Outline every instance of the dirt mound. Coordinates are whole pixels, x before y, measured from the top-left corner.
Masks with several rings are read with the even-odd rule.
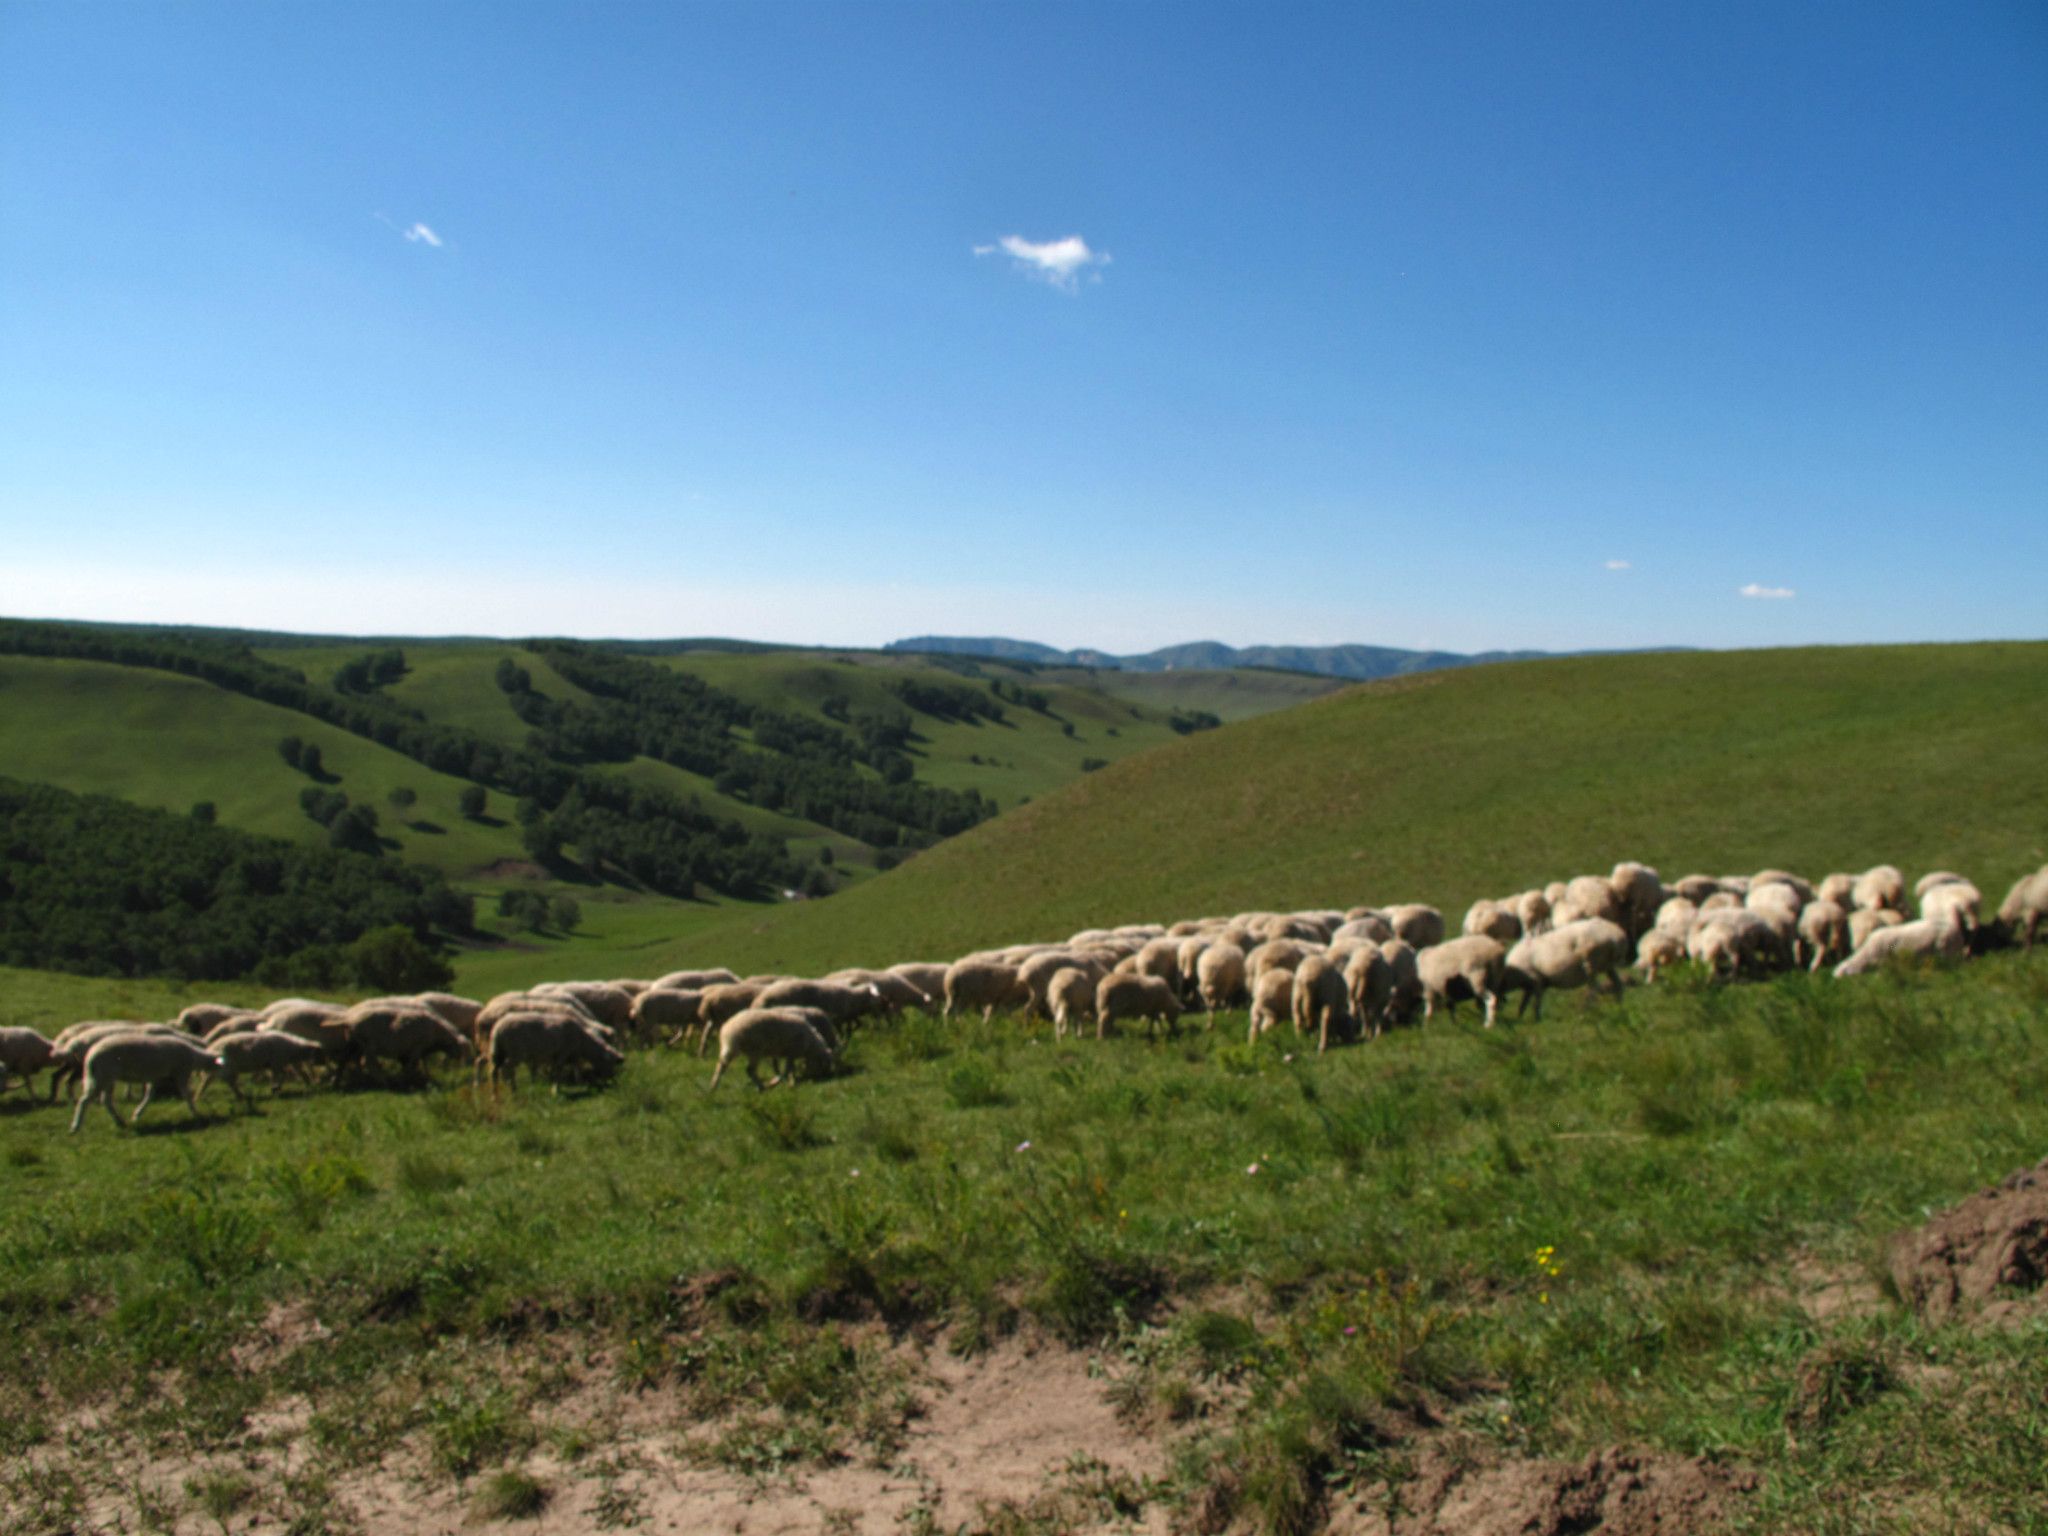
[[[2042,1289],[2048,1274],[2048,1158],[1942,1212],[1922,1226],[1896,1235],[1888,1248],[1890,1272],[1901,1298],[1930,1322],[1941,1322],[1960,1313],[1976,1313],[1993,1322],[2011,1321],[2048,1311],[2048,1292]]]
[[[1487,1463],[1470,1459],[1471,1447],[1425,1446],[1414,1460],[1414,1478],[1396,1489],[1375,1490],[1360,1506],[1333,1511],[1332,1536],[1611,1536],[1666,1536],[1719,1531],[1730,1521],[1736,1500],[1754,1486],[1753,1475],[1710,1462],[1614,1446],[1577,1461],[1530,1460]]]

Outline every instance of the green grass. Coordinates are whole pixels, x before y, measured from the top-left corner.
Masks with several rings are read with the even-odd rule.
[[[1889,860],[1912,872],[1946,866],[1971,874],[1995,902],[2015,876],[2048,860],[2048,783],[2037,766],[2048,728],[2048,644],[2030,643],[1597,657],[1471,668],[1358,687],[1120,762],[931,850],[897,870],[825,902],[787,910],[677,946],[672,961],[793,970],[954,955],[988,944],[1059,937],[1086,926],[1240,911],[1427,900],[1456,915],[1473,900],[1640,858],[1674,879],[1687,871],[1738,872],[1776,864],[1815,875]]]
[[[1852,985],[1798,976],[1730,990],[1685,978],[1613,1003],[1564,998],[1540,1028],[1436,1026],[1318,1059],[1243,1045],[1241,1015],[1180,1041],[1053,1044],[1007,1025],[956,1032],[907,1027],[857,1037],[849,1076],[795,1090],[702,1092],[708,1064],[667,1053],[637,1055],[611,1091],[477,1097],[452,1074],[427,1092],[296,1096],[186,1129],[181,1108],[129,1135],[97,1120],[69,1138],[60,1110],[0,1105],[0,1158],[19,1197],[0,1205],[0,1298],[16,1343],[0,1372],[10,1434],[47,1440],[66,1403],[104,1403],[116,1424],[199,1457],[229,1444],[268,1397],[303,1396],[318,1470],[340,1470],[411,1436],[451,1482],[515,1463],[543,1432],[548,1352],[499,1348],[542,1327],[581,1338],[630,1385],[664,1385],[723,1428],[705,1456],[754,1475],[832,1457],[901,1420],[887,1372],[855,1365],[873,1338],[828,1319],[874,1315],[950,1325],[963,1348],[1027,1322],[1121,1359],[1119,1391],[1191,1426],[1170,1497],[1232,1506],[1257,1530],[1311,1529],[1326,1487],[1399,1475],[1378,1426],[1422,1393],[1451,1421],[1515,1454],[1573,1455],[1616,1440],[1729,1457],[1761,1470],[1768,1530],[1840,1531],[1843,1502],[1949,1500],[1963,1529],[2044,1505],[2048,1378],[2037,1335],[1923,1327],[1894,1306],[1821,1323],[1797,1305],[1792,1260],[1872,1275],[1887,1234],[2038,1155],[2048,1132],[2048,960],[2011,954]],[[307,1299],[333,1336],[251,1377],[225,1357],[271,1305]],[[1790,1444],[1805,1361],[1828,1350],[1836,1385]],[[138,1389],[174,1367],[182,1385],[175,1408]]]

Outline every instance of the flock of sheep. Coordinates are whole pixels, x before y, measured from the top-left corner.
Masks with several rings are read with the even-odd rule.
[[[2031,943],[2048,917],[2048,866],[2019,880],[1988,923],[1982,894],[1967,878],[1943,870],[1915,882],[1888,865],[1813,882],[1781,870],[1667,882],[1638,862],[1473,905],[1450,937],[1441,911],[1427,905],[1242,915],[1075,933],[1063,943],[1024,944],[973,954],[952,962],[851,969],[814,980],[770,975],[740,978],[727,969],[674,972],[655,981],[555,982],[479,1002],[443,993],[377,999],[350,1006],[287,998],[258,1011],[207,1002],[187,1008],[172,1023],[80,1022],[50,1039],[26,1028],[0,1029],[0,1092],[11,1077],[49,1070],[51,1101],[66,1081],[80,1081],[71,1130],[96,1100],[120,1124],[113,1093],[123,1083],[143,1089],[133,1119],[159,1091],[176,1092],[195,1113],[206,1082],[219,1077],[242,1100],[242,1079],[385,1074],[393,1070],[416,1079],[435,1056],[471,1062],[494,1083],[513,1084],[522,1066],[559,1081],[618,1073],[625,1044],[687,1043],[702,1056],[715,1029],[720,1047],[712,1087],[740,1060],[755,1086],[833,1068],[842,1035],[874,1017],[912,1009],[948,1016],[1004,1010],[1050,1020],[1057,1038],[1092,1024],[1099,1039],[1128,1021],[1174,1032],[1183,1013],[1249,1007],[1251,1040],[1288,1020],[1322,1050],[1473,1001],[1493,1023],[1502,1002],[1516,992],[1539,1019],[1549,990],[1605,984],[1618,995],[1628,968],[1652,982],[1661,971],[1685,959],[1717,976],[1762,975],[1797,965],[1844,978],[1880,967],[1892,955],[1962,956],[1991,942]],[[776,1077],[763,1084],[759,1067],[776,1065]]]

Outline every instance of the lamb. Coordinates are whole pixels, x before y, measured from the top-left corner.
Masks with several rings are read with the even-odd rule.
[[[358,1060],[363,1063],[386,1059],[397,1063],[411,1076],[421,1075],[428,1056],[447,1055],[466,1062],[475,1054],[468,1038],[433,1011],[419,1005],[370,1003],[354,1007],[344,1016]]]
[[[1637,944],[1635,968],[1642,972],[1645,982],[1655,982],[1660,972],[1684,961],[1686,954],[1684,940],[1659,925],[1644,933]]]
[[[1016,966],[1001,963],[961,961],[948,968],[944,980],[944,1016],[950,1018],[958,1011],[980,1008],[985,1025],[997,1009],[1023,1008],[1030,1003],[1030,993],[1021,980]]]
[[[1905,885],[1902,873],[1895,866],[1881,865],[1868,870],[1856,880],[1852,894],[1853,905],[1859,908],[1882,908],[1904,912]]]
[[[1055,972],[1047,986],[1047,1006],[1054,1025],[1055,1039],[1064,1039],[1070,1027],[1078,1038],[1081,1021],[1093,1015],[1097,987],[1102,977],[1098,971],[1065,966]]]
[[[1284,1018],[1291,1017],[1294,976],[1291,970],[1275,968],[1258,977],[1251,987],[1252,1000],[1249,1019],[1248,1043],[1256,1041],[1260,1035],[1272,1029]]]
[[[695,969],[673,971],[655,979],[652,984],[653,989],[664,988],[674,990],[702,990],[714,985],[733,983],[739,979],[735,973],[725,968]]]
[[[238,1082],[241,1077],[261,1072],[269,1074],[274,1091],[287,1073],[305,1083],[304,1070],[325,1060],[321,1046],[281,1031],[246,1031],[233,1033],[210,1042],[208,1049],[221,1060],[218,1075],[239,1101],[248,1102]]]
[[[620,1070],[625,1057],[578,1021],[565,1015],[533,1012],[515,1012],[502,1016],[492,1028],[486,1055],[492,1082],[516,1085],[516,1071],[522,1065],[545,1070],[558,1086],[565,1068],[584,1068],[600,1078],[611,1078]]]
[[[1524,934],[1533,934],[1545,931],[1551,926],[1551,902],[1543,890],[1533,889],[1522,893],[1513,900],[1512,907],[1523,928]]]
[[[1486,1026],[1491,1027],[1495,1021],[1506,956],[1506,949],[1493,939],[1482,936],[1467,936],[1434,945],[1417,952],[1417,972],[1423,990],[1425,1023],[1441,1003],[1453,1017],[1458,1001],[1475,1000],[1483,1005]]]
[[[1445,924],[1441,912],[1435,907],[1417,903],[1411,903],[1387,908],[1384,915],[1394,931],[1394,936],[1419,950],[1440,944],[1445,938]]]
[[[1334,1025],[1341,1040],[1351,1032],[1350,1000],[1344,971],[1323,956],[1309,956],[1295,972],[1291,1002],[1296,1034],[1316,1033],[1319,1054],[1326,1052]]]
[[[38,1031],[25,1027],[0,1027],[0,1092],[4,1092],[10,1075],[19,1075],[31,1099],[33,1095],[32,1075],[52,1065],[57,1055],[55,1046]]]
[[[1219,1009],[1234,1006],[1245,993],[1246,977],[1246,954],[1234,943],[1218,941],[1206,948],[1197,962],[1196,971],[1198,991],[1209,1016],[1209,1025],[1213,1027],[1214,1015]]]
[[[1621,925],[1601,918],[1588,918],[1552,929],[1549,933],[1524,940],[1505,956],[1502,988],[1520,988],[1524,995],[1518,1017],[1528,1012],[1533,1001],[1536,1020],[1541,1020],[1545,992],[1552,987],[1594,986],[1604,976],[1618,1000],[1623,992],[1621,969],[1629,963],[1632,951],[1627,931]]]
[[[1482,935],[1493,938],[1504,945],[1511,945],[1523,936],[1523,925],[1516,913],[1503,903],[1483,899],[1473,903],[1463,918],[1462,931],[1465,936]]]
[[[1149,1034],[1156,1033],[1156,1027],[1163,1022],[1170,1036],[1176,1034],[1181,1007],[1173,984],[1161,976],[1111,973],[1098,983],[1095,1000],[1098,1039],[1108,1038],[1114,1024],[1126,1018],[1146,1020]]]
[[[75,1135],[90,1103],[101,1101],[118,1128],[121,1123],[113,1104],[114,1087],[122,1081],[147,1085],[129,1123],[137,1122],[159,1086],[169,1086],[183,1098],[195,1119],[199,1114],[192,1082],[194,1075],[222,1070],[222,1060],[183,1036],[168,1034],[116,1033],[97,1040],[84,1058],[84,1082],[69,1129]]]
[[[1817,898],[1802,909],[1798,918],[1794,960],[1806,959],[1809,972],[1816,972],[1846,956],[1851,951],[1849,917],[1844,907],[1835,901]]]
[[[2048,916],[2048,864],[2039,870],[2016,881],[1997,911],[2001,928],[2008,939],[2018,942],[2030,952],[2037,933]]]
[[[1975,935],[1981,925],[1982,895],[1978,888],[1969,881],[1956,877],[1930,887],[1919,897],[1922,918],[1933,918],[1946,911],[1953,911],[1967,935]]]
[[[828,1074],[836,1063],[833,1051],[810,1018],[800,1009],[746,1009],[731,1016],[720,1026],[720,1054],[709,1088],[714,1091],[731,1061],[744,1057],[748,1078],[758,1090],[788,1080],[794,1083],[799,1062],[812,1077]],[[777,1064],[777,1074],[766,1084],[760,1082],[758,1064],[765,1059]]]
[[[1879,969],[1893,955],[1907,955],[1959,957],[1967,953],[1967,936],[1957,909],[1941,908],[1933,917],[1881,928],[1853,953],[1834,968],[1833,975],[1838,978],[1852,977]]]

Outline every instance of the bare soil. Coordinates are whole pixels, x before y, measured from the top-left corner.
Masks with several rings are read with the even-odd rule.
[[[2048,1194],[2048,1159],[1974,1195],[1892,1240],[1888,1256],[1891,1276],[1901,1298],[1927,1321],[1937,1323],[1966,1315],[1994,1324],[2014,1323],[2042,1315],[2048,1308]]]

